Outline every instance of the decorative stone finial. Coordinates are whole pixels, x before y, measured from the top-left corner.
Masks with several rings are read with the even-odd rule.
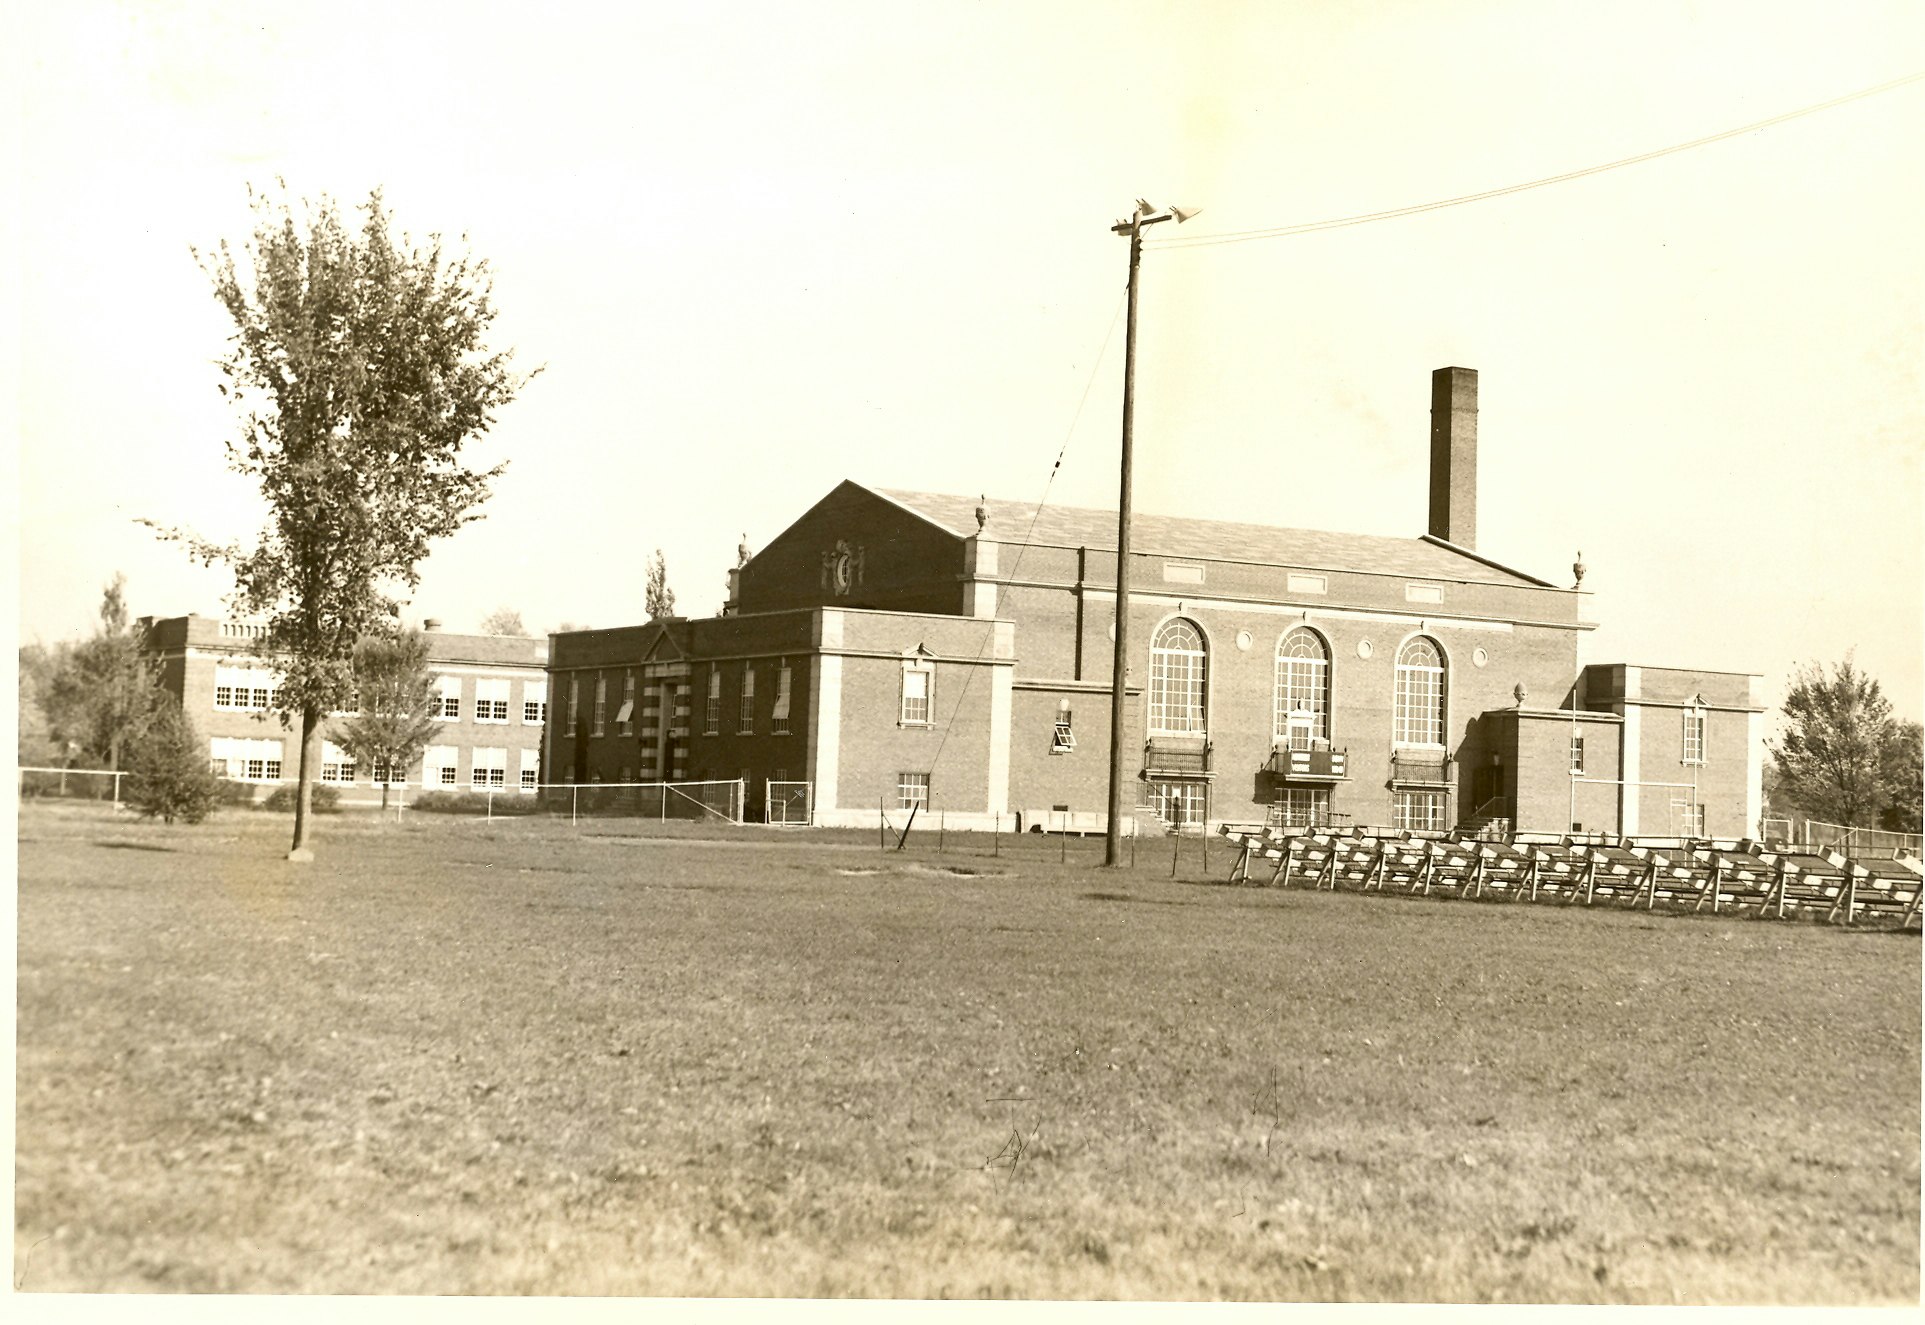
[[[974,512],[979,534],[985,529],[988,516],[986,505],[986,494],[979,497],[979,503]]]
[[[752,554],[747,538],[746,532],[744,532],[738,545],[738,560],[735,568],[739,569],[746,565]]]
[[[1525,699],[1527,694],[1527,690],[1524,684],[1521,681],[1514,686],[1513,693],[1517,705],[1521,708]]]
[[[1580,550],[1572,567],[1575,579],[1574,588],[1581,587],[1587,569],[1584,563],[1581,550]]]

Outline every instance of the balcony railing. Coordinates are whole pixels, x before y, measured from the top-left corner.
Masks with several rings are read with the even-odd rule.
[[[1278,780],[1288,782],[1332,782],[1347,779],[1347,750],[1313,746],[1301,748],[1287,747],[1274,749],[1263,769]]]
[[[1206,740],[1198,738],[1152,737],[1145,742],[1144,761],[1144,776],[1151,780],[1168,777],[1186,778],[1209,777],[1212,773],[1212,745]]]
[[[1394,748],[1391,757],[1391,782],[1396,783],[1439,786],[1449,786],[1455,781],[1455,762],[1443,751],[1425,751]]]

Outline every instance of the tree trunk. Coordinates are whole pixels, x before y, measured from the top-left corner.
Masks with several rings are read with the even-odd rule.
[[[311,706],[303,709],[298,763],[294,834],[291,851],[300,851],[307,848],[308,836],[308,821],[311,811],[313,777],[322,715],[318,708]]]

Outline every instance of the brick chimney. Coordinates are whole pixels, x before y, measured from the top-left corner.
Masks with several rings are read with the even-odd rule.
[[[1448,367],[1435,370],[1432,378],[1429,534],[1466,549],[1475,550],[1476,520],[1477,371],[1472,368]]]

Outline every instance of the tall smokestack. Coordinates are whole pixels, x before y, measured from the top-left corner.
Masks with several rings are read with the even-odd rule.
[[[1429,534],[1466,549],[1475,550],[1476,516],[1477,372],[1473,368],[1449,367],[1434,370],[1432,381]]]

